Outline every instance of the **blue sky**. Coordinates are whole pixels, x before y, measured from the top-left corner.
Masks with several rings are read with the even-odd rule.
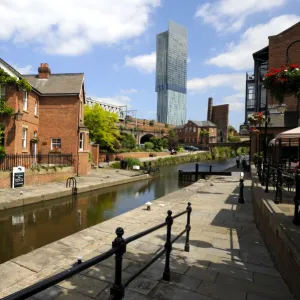
[[[189,32],[188,49],[189,62],[188,73],[187,119],[206,120],[207,98],[213,95],[215,104],[230,103],[230,123],[237,127],[244,121],[245,71],[253,69],[252,53],[268,45],[268,36],[279,33],[300,20],[300,0],[249,0],[245,1],[235,0],[217,0],[211,1],[189,0],[185,1],[167,0],[63,0],[33,0],[27,1],[11,0],[0,2],[1,25],[0,32],[0,57],[15,67],[22,73],[36,73],[41,62],[49,64],[52,73],[84,72],[87,96],[115,104],[126,104],[132,109],[136,109],[139,118],[156,119],[155,67],[156,34],[167,30],[169,18],[187,27]]]

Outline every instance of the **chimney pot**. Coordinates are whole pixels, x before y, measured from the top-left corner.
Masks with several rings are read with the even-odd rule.
[[[51,71],[49,67],[48,63],[41,63],[39,68],[38,69],[38,78],[41,79],[48,79],[50,74],[51,74]]]

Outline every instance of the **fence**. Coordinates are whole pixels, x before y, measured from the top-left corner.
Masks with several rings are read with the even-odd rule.
[[[192,213],[191,203],[188,203],[186,210],[172,217],[172,211],[169,210],[165,222],[151,228],[147,230],[132,236],[125,239],[123,237],[125,231],[121,228],[116,228],[116,234],[117,236],[112,243],[112,248],[106,252],[83,263],[80,259],[72,268],[55,275],[4,298],[1,300],[21,300],[26,299],[46,289],[83,271],[115,255],[115,276],[114,283],[110,291],[110,300],[120,300],[124,298],[125,294],[125,288],[136,278],[164,254],[166,253],[165,267],[164,269],[162,278],[167,281],[170,281],[170,256],[172,249],[172,244],[180,238],[185,232],[186,234],[185,251],[189,252],[190,247],[189,242],[189,236],[191,228],[190,221],[191,211]],[[155,256],[133,275],[122,285],[122,264],[123,256],[126,252],[126,245],[163,227],[167,227],[166,243],[164,247],[155,254]],[[184,230],[171,240],[171,232],[174,218],[175,219],[187,213],[187,222]]]
[[[72,158],[72,154],[51,153],[47,154],[39,154],[35,155],[23,154],[7,154],[0,159],[0,171],[11,171],[13,167],[22,166],[26,168],[30,168],[35,165],[57,165],[72,166],[73,162]]]

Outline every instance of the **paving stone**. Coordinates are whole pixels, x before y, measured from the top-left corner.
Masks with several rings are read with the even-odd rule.
[[[139,277],[134,280],[128,285],[128,290],[130,290],[144,295],[148,295],[154,287],[158,285],[158,281],[155,281],[141,277]]]
[[[199,293],[208,296],[213,297],[214,299],[225,300],[229,300],[227,299],[234,300],[246,300],[246,292],[229,287],[223,286],[209,282],[205,281],[202,281],[197,291]]]
[[[209,297],[190,291],[180,288],[170,284],[160,283],[156,289],[154,293],[151,294],[151,299],[164,300],[181,300],[185,299],[192,300],[213,300],[213,298]]]
[[[187,276],[196,278],[202,280],[210,281],[211,282],[215,282],[215,281],[217,277],[218,273],[212,270],[205,269],[197,267],[191,266],[185,274]]]
[[[191,290],[196,291],[199,286],[202,280],[195,278],[171,272],[171,278],[170,283],[183,288]]]
[[[247,300],[274,300],[274,298],[269,297],[260,295],[253,293],[247,293]]]
[[[275,288],[281,287],[279,288],[281,289],[287,288],[287,287],[283,279],[279,277],[270,276],[265,274],[258,273],[254,273],[254,281],[261,284],[268,285]]]
[[[161,245],[156,245],[149,243],[144,242],[142,243],[136,247],[136,249],[149,253],[154,253],[161,249],[162,249],[163,246]]]
[[[67,293],[67,291],[63,291],[65,290],[61,287],[59,286],[53,286],[37,294],[32,297],[33,299],[42,300],[50,300],[57,299],[58,296],[62,294]]]
[[[58,285],[73,292],[74,292],[85,295],[89,297],[94,297],[98,294],[107,286],[108,286],[108,283],[85,276],[81,275],[76,275],[71,278],[60,283]]]

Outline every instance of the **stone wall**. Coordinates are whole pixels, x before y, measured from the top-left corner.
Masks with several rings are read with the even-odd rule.
[[[300,281],[300,247],[291,238],[288,233],[289,229],[287,228],[293,228],[292,220],[289,220],[286,226],[280,217],[283,214],[273,201],[267,198],[268,194],[264,194],[264,190],[261,186],[255,173],[252,171],[252,177],[253,181],[252,186],[253,206],[254,210],[254,217],[256,224],[273,259],[277,268],[293,293],[298,300],[300,299],[300,291],[299,287]]]
[[[63,181],[67,179],[69,177],[74,176],[75,172],[74,171],[74,167],[62,167],[64,168],[57,167],[56,171],[52,168],[48,169],[49,170],[44,169],[40,169],[40,171],[36,170],[31,170],[29,169],[25,171],[25,186],[34,185],[53,182]],[[8,171],[6,172],[0,172],[0,189],[9,188],[11,187],[11,173],[13,172]]]
[[[116,156],[123,158],[145,158],[150,156],[148,155],[152,152],[128,152],[129,153],[124,153],[114,154],[108,153],[110,161],[111,161],[115,160]],[[168,152],[153,152],[156,156],[167,156],[171,154]],[[107,154],[103,153],[100,153],[99,158],[99,162],[104,162]]]

